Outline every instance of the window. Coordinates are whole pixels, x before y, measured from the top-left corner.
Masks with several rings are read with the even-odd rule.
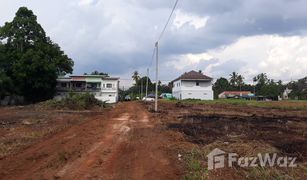
[[[103,88],[105,88],[105,84],[103,84]]]
[[[67,83],[61,83],[61,87],[64,88],[68,87],[67,86]]]
[[[196,82],[196,86],[199,86],[199,82]]]
[[[108,88],[112,88],[112,84],[108,84],[110,83],[106,84],[107,89]]]

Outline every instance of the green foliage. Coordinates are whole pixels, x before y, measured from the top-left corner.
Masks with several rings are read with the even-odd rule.
[[[13,85],[11,79],[7,76],[6,75],[3,71],[3,70],[0,69],[0,99],[1,99],[5,96],[10,94],[10,92],[13,88]]]
[[[230,76],[230,80],[229,82],[232,87],[241,87],[244,83],[244,78],[243,76],[238,74],[239,73],[233,72],[228,76]]]
[[[245,84],[244,81],[244,77],[235,72],[234,73],[230,74],[230,78],[229,82],[226,78],[220,77],[222,78],[217,79],[213,86],[214,94],[215,99],[217,99],[219,94],[223,92],[224,91],[247,91],[256,92],[256,95],[259,95],[275,99],[282,94],[282,93],[285,88],[282,84],[282,82],[281,81],[275,82],[271,79],[269,79],[265,73],[262,73],[256,76],[253,80],[256,84],[256,85]]]
[[[261,87],[261,88],[258,92],[258,94],[263,95],[267,97],[273,97],[271,98],[279,96],[281,93],[280,89],[279,91],[279,87],[276,83],[272,82],[272,83],[267,84]]]
[[[24,96],[27,102],[36,102],[52,98],[55,90],[57,75],[64,75],[67,73],[72,73],[73,61],[66,55],[64,53],[57,44],[53,43],[46,35],[44,30],[38,22],[37,24],[37,18],[30,9],[29,11],[26,7],[21,7],[17,12],[15,17],[12,22],[8,22],[2,27],[0,27],[0,40],[4,43],[0,45],[0,62],[1,76],[0,92],[3,94],[17,95]],[[10,84],[4,86],[3,83]]]
[[[288,84],[288,88],[292,90],[292,91],[289,95],[289,96],[291,99],[306,100],[307,98],[307,77],[300,79],[297,81],[293,81]]]
[[[123,97],[129,94],[132,99],[136,99],[134,98],[137,97],[143,98],[139,96],[141,95],[141,90],[143,93],[143,97],[145,96],[147,79],[147,76],[139,77],[138,75],[136,82],[135,80],[135,84],[127,90],[120,93],[122,98]],[[159,95],[163,93],[171,93],[172,91],[171,87],[168,85],[161,84],[161,82],[159,82],[158,85],[158,93]],[[153,84],[151,80],[148,76],[148,94],[154,94],[156,85],[154,82]],[[136,70],[135,72],[137,72]]]
[[[220,77],[222,78],[216,79],[218,80],[214,83],[213,88],[214,94],[214,98],[217,99],[219,94],[227,90],[230,90],[231,89],[231,85],[230,84],[226,78]]]
[[[186,153],[183,157],[183,158],[187,172],[183,179],[186,180],[201,180],[208,179],[208,170],[204,167],[205,161],[206,158],[204,154],[200,149],[195,148],[191,151]]]
[[[134,71],[132,77],[132,78],[136,83],[137,85],[137,83],[140,78],[138,71]]]
[[[255,85],[256,93],[257,95],[261,95],[267,97],[274,98],[272,99],[277,99],[278,96],[281,96],[283,89],[284,91],[284,86],[283,86],[281,81],[276,82],[275,83],[273,79],[269,79],[266,74],[267,73],[262,73],[253,78],[254,82],[256,82],[256,87]]]
[[[43,103],[44,106],[45,104],[48,108],[49,107],[57,109],[66,109],[79,110],[90,109],[96,106],[102,107],[106,107],[106,103],[98,100],[94,97],[94,95],[87,93],[83,94],[79,93],[70,93],[69,96],[61,100],[50,100]]]
[[[109,77],[108,73],[100,72],[96,70],[91,73],[89,74],[92,75],[103,75],[104,76]],[[84,75],[89,75],[86,73],[84,73]]]

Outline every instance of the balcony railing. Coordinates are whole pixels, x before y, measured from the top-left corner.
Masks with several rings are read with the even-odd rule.
[[[116,90],[118,89],[114,87],[112,88],[103,88],[100,90]]]
[[[57,87],[57,89],[56,87],[57,91],[64,92],[74,91],[77,92],[100,92],[101,90],[101,88],[94,88],[78,87]]]

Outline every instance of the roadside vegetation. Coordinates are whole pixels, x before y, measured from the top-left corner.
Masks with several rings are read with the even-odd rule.
[[[96,107],[100,107],[102,108],[106,107],[106,102],[103,102],[96,99],[93,94],[87,93],[82,94],[80,93],[69,93],[69,96],[59,100],[55,99],[49,100],[45,102],[41,103],[42,106],[47,108],[60,109],[80,110],[84,110],[91,109]]]

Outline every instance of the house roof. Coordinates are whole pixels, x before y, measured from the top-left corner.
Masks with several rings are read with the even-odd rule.
[[[118,80],[121,78],[117,77],[108,77],[104,75],[71,75],[67,77],[67,76],[58,77],[57,81],[83,81],[91,79],[95,80],[95,79],[112,80]]]
[[[214,79],[201,73],[193,70],[189,72],[186,72],[179,77],[172,81],[173,82],[179,80],[208,80],[212,81],[210,80]]]
[[[252,94],[251,91],[225,91],[220,94],[231,95],[242,95],[240,94],[245,95]]]

